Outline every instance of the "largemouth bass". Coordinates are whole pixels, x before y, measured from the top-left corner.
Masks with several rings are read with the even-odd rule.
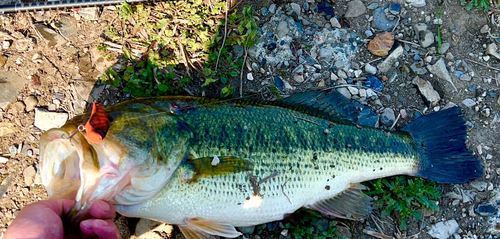
[[[214,236],[235,237],[242,235],[234,227],[250,226],[278,220],[302,207],[309,208],[331,216],[356,220],[363,219],[371,212],[371,198],[362,193],[363,187],[359,182],[400,174],[422,177],[442,183],[463,183],[482,177],[483,171],[481,164],[466,147],[466,131],[460,108],[451,108],[419,118],[399,131],[388,133],[377,129],[355,125],[360,116],[367,113],[366,108],[344,98],[337,92],[316,91],[298,94],[277,102],[262,102],[237,99],[225,101],[193,97],[160,97],[131,100],[106,108],[104,113],[109,117],[110,125],[98,140],[89,140],[89,129],[83,129],[91,114],[76,116],[63,127],[45,132],[40,140],[42,181],[51,197],[76,197],[75,210],[83,214],[95,199],[109,199],[122,215],[145,218],[178,225],[186,238],[210,238]]]

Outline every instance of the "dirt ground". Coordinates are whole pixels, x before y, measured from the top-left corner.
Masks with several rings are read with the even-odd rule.
[[[34,126],[35,112],[28,104],[27,97],[36,96],[35,106],[68,113],[70,117],[81,113],[88,108],[87,102],[97,101],[106,106],[131,98],[127,93],[107,85],[96,85],[96,78],[107,68],[116,64],[116,60],[108,61],[104,52],[96,50],[98,45],[109,40],[103,35],[108,25],[118,24],[117,15],[112,7],[104,7],[96,20],[88,20],[72,10],[64,10],[0,15],[0,42],[9,42],[9,46],[0,50],[0,56],[7,60],[3,65],[0,57],[0,77],[9,75],[9,79],[16,78],[16,84],[23,84],[23,88],[12,102],[0,110],[0,124],[11,124],[12,133],[0,137],[0,156],[7,160],[0,163],[0,237],[21,209],[27,204],[47,198],[38,174],[39,140],[42,131]],[[500,134],[498,114],[499,110],[500,80],[500,60],[494,57],[484,60],[487,45],[497,41],[493,38],[499,30],[496,20],[500,14],[494,9],[488,13],[477,10],[466,11],[458,0],[447,0],[441,13],[442,24],[440,28],[442,40],[451,44],[449,51],[455,58],[447,61],[452,63],[458,60],[466,60],[475,73],[470,81],[453,79],[457,92],[448,83],[426,74],[419,76],[430,81],[441,96],[438,106],[442,107],[451,102],[463,108],[465,112],[465,117],[473,126],[469,131],[468,144],[485,166],[485,176],[481,181],[488,183],[488,190],[477,191],[474,201],[452,205],[455,199],[448,197],[447,193],[473,189],[469,184],[459,185],[443,185],[439,213],[425,216],[423,220],[411,221],[405,237],[403,232],[399,238],[429,238],[427,226],[440,221],[455,219],[460,227],[458,234],[463,238],[487,238],[491,235],[489,219],[474,212],[478,205],[489,202],[495,195],[495,190],[499,186],[500,150],[499,146]],[[414,61],[414,56],[406,53],[399,59],[400,65],[386,75],[390,78],[395,71],[397,80],[386,82],[380,98],[384,106],[391,108],[396,112],[405,109],[409,115],[428,109],[417,89],[410,83],[416,74],[406,70]],[[436,33],[438,26],[432,23],[438,13],[441,3],[436,1],[428,1],[425,7],[415,8],[403,4],[405,22],[401,22],[393,31],[400,44],[411,42],[416,51],[421,52],[420,57],[434,56],[433,60],[439,59],[437,54],[426,48],[418,47],[411,25],[421,22],[427,23],[431,31]],[[398,232],[392,218],[375,219],[371,218],[363,222],[341,221],[347,231],[345,237],[358,238],[372,238],[362,231],[367,227],[380,226],[384,234],[396,237]],[[350,20],[350,31],[357,32],[362,39],[369,39],[363,34],[371,26],[367,20],[373,11],[369,9],[366,14]],[[480,86],[497,95],[482,98],[479,109],[465,107],[462,101],[469,98],[477,99],[483,93],[476,90],[469,90],[472,85]],[[351,61],[359,64],[378,60],[367,49],[367,40],[358,45],[359,50]],[[47,40],[36,31],[39,24],[59,31],[64,37]],[[347,0],[329,1],[334,6],[337,15],[343,15],[347,7]],[[244,94],[261,87],[262,78],[245,82]],[[249,2],[258,10],[271,5],[272,1]],[[403,117],[396,124],[397,129],[411,121],[412,117]],[[297,85],[295,91],[304,91],[317,86]],[[366,0],[365,7],[376,1],[381,7],[388,0],[374,1]],[[292,1],[274,1],[279,6],[286,5]],[[192,87],[191,91],[200,96],[202,90]],[[486,25],[490,27],[490,34],[480,30]],[[486,107],[491,112],[487,115],[482,113]],[[267,17],[259,16],[260,22],[265,22]],[[380,212],[375,211],[373,217],[380,217]],[[279,234],[268,234],[276,238]],[[285,90],[285,95],[293,92]],[[241,5],[250,4],[244,1]],[[499,238],[493,234],[492,238]]]

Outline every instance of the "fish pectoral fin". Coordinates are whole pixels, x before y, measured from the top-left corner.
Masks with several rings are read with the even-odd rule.
[[[202,218],[192,218],[184,220],[185,225],[179,225],[180,229],[186,238],[190,239],[199,238],[216,238],[213,236],[220,236],[230,238],[235,238],[243,234],[237,231],[236,231],[235,227],[230,224],[223,223],[206,220]]]
[[[195,181],[199,178],[209,177],[221,175],[225,175],[233,173],[248,171],[253,169],[253,164],[249,160],[230,156],[215,156],[214,158],[212,157],[204,157],[192,159],[188,159],[182,166],[189,168],[193,173],[191,181]],[[213,163],[215,157],[217,157],[217,163],[215,164]]]
[[[341,218],[353,220],[361,220],[365,218],[370,214],[372,209],[371,206],[372,198],[361,192],[365,189],[365,186],[358,184],[351,184],[350,187],[335,196],[335,197],[321,201],[306,207],[320,212],[324,214]]]

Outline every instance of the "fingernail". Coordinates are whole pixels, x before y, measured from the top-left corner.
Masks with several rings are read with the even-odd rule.
[[[108,212],[110,211],[110,207],[109,204],[103,201],[99,201],[98,205],[97,205],[100,210],[104,212]]]
[[[84,222],[83,220],[80,224],[80,228],[83,230],[86,229],[90,229],[92,226],[92,221],[86,220]]]

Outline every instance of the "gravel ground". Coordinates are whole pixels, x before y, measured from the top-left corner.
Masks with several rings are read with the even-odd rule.
[[[456,104],[463,109],[469,130],[468,145],[475,153],[485,167],[485,177],[469,184],[443,186],[439,212],[411,222],[408,231],[400,233],[391,217],[382,217],[377,209],[372,216],[363,222],[340,221],[339,229],[346,238],[374,238],[364,233],[363,229],[374,230],[391,238],[431,238],[429,231],[434,227],[447,238],[499,238],[500,213],[496,208],[500,201],[498,192],[500,169],[499,141],[500,75],[500,54],[496,49],[499,18],[495,10],[488,13],[476,10],[466,11],[459,1],[432,2],[410,1],[397,3],[385,1],[346,1],[326,2],[311,0],[244,2],[240,5],[253,4],[259,19],[259,43],[249,50],[244,75],[243,96],[253,95],[272,85],[278,88],[283,96],[307,90],[335,88],[348,97],[370,107],[378,116],[363,119],[364,124],[386,129],[403,127],[418,115],[427,114]],[[97,46],[106,41],[102,34],[108,25],[116,24],[116,14],[110,6],[98,13],[92,8],[79,11],[56,11],[0,15],[0,168],[0,236],[24,205],[47,197],[38,174],[38,143],[41,132],[53,124],[81,113],[88,107],[87,102],[97,101],[106,106],[131,98],[120,89],[96,84],[97,76],[109,67],[120,63],[106,60],[105,54],[97,50]],[[142,238],[162,238],[180,236],[167,225],[118,217],[117,222],[122,229],[124,237],[144,234]],[[245,238],[291,238],[282,224],[267,224],[266,229],[244,228]],[[214,89],[202,89],[192,86],[189,90],[196,95],[219,95]],[[389,31],[380,43],[368,43],[383,31]],[[235,47],[231,50],[234,55],[243,55],[242,48]],[[270,92],[263,92],[262,98],[272,99]],[[442,43],[440,49],[437,41],[438,29]]]

